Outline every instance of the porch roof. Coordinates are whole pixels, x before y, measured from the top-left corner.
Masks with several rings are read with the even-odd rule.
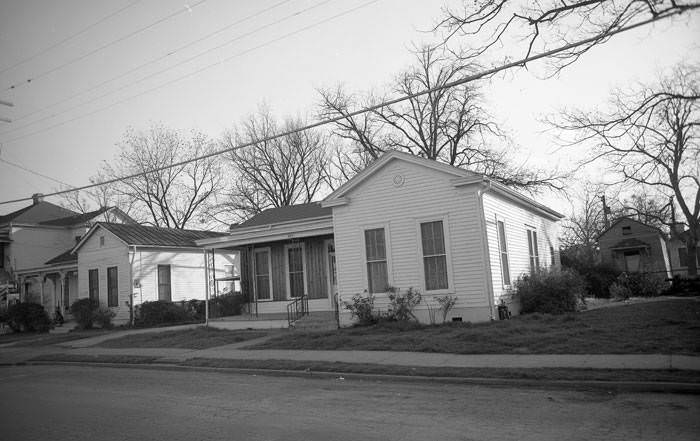
[[[60,254],[45,262],[45,265],[50,265],[67,264],[72,263],[77,264],[78,260],[77,254],[72,253],[72,248],[71,248]]]
[[[231,230],[227,236],[198,240],[196,242],[198,246],[202,246],[208,249],[234,247],[309,237],[328,235],[333,235],[333,225],[332,216],[325,216],[316,218],[297,220],[265,225],[256,225],[249,227],[239,227]]]

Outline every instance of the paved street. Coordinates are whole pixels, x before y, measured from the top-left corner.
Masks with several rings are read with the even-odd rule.
[[[693,395],[650,394],[621,394],[466,386],[422,383],[385,383],[331,379],[307,379],[229,374],[93,367],[18,366],[0,368],[0,437],[4,440],[196,440],[481,440],[695,440],[700,434],[700,397]]]

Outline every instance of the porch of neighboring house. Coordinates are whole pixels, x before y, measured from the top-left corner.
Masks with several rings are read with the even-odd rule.
[[[21,300],[38,303],[44,307],[50,318],[54,318],[57,307],[66,321],[71,319],[70,306],[78,297],[78,272],[77,261],[75,265],[58,265],[54,267],[31,270],[18,271],[18,276],[20,295]]]
[[[630,238],[619,242],[610,248],[612,254],[613,262],[617,269],[629,273],[637,273],[641,272],[648,273],[658,273],[668,277],[668,269],[665,263],[666,256],[658,256],[654,255],[651,245],[641,240],[634,238]]]

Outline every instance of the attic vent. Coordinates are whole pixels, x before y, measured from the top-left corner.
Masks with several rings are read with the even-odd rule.
[[[622,233],[623,235],[627,235],[631,234],[631,226],[623,226],[622,229]]]
[[[99,241],[99,245],[100,247],[104,246],[105,242],[105,240],[104,236],[100,236]]]

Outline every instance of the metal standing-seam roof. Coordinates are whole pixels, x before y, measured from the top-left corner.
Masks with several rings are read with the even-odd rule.
[[[8,214],[0,216],[0,225],[11,222],[15,223],[36,224],[57,219],[79,215],[79,213],[72,211],[46,201],[42,201]]]
[[[110,210],[113,207],[104,207],[97,210],[81,214],[76,214],[60,218],[48,220],[40,222],[41,225],[54,226],[70,226],[74,225],[83,224],[96,217]]]
[[[330,216],[332,215],[332,209],[323,207],[317,202],[301,204],[267,209],[248,220],[238,225],[232,226],[232,229],[256,226],[268,225],[286,222]]]
[[[195,240],[217,237],[227,235],[224,233],[209,231],[176,229],[170,228],[147,226],[132,224],[123,224],[100,222],[94,226],[100,226],[111,232],[128,245],[150,246],[173,247],[197,247]]]
[[[77,264],[78,258],[77,254],[72,253],[72,248],[45,262],[45,265],[51,265],[68,264],[73,263]]]

